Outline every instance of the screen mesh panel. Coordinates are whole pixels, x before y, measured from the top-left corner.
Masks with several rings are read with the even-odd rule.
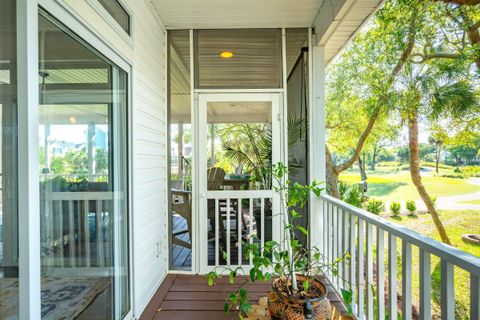
[[[169,31],[169,69],[170,75],[169,79],[170,83],[170,107],[171,123],[177,124],[180,123],[190,123],[190,55],[190,49],[189,30],[177,30],[175,31]]]
[[[280,88],[282,83],[281,33],[281,29],[228,29],[224,30],[198,30],[196,38],[196,58],[197,64],[196,87],[201,89],[216,88]],[[227,59],[220,56],[222,52],[233,52],[233,57]]]
[[[286,31],[286,51],[287,69],[287,73],[288,77],[292,73],[296,63],[298,63],[301,58],[302,54],[302,50],[304,51],[308,49],[308,28],[287,28]]]

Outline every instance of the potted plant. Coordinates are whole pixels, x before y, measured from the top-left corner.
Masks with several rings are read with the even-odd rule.
[[[212,286],[222,274],[228,274],[230,283],[234,284],[237,276],[244,276],[243,284],[236,291],[231,293],[226,300],[224,307],[226,314],[234,308],[238,307],[240,311],[240,318],[247,314],[251,306],[248,299],[248,292],[243,286],[249,282],[264,281],[272,281],[272,292],[268,298],[269,311],[272,318],[277,319],[323,319],[325,312],[329,313],[326,285],[319,279],[319,275],[328,270],[337,275],[337,266],[349,257],[346,253],[339,259],[330,264],[323,263],[323,258],[318,248],[305,248],[295,237],[295,232],[299,231],[307,236],[309,232],[295,222],[301,217],[294,209],[303,207],[307,202],[311,194],[319,197],[323,189],[320,183],[314,180],[310,185],[303,185],[289,181],[286,177],[288,168],[282,163],[273,166],[272,175],[274,183],[273,189],[280,194],[281,210],[279,214],[283,221],[283,242],[266,241],[262,252],[258,242],[243,242],[243,252],[246,258],[252,257],[253,263],[248,271],[241,266],[235,268],[221,266],[217,267],[207,275],[208,284]],[[348,291],[342,291],[342,295],[347,298],[352,294]]]

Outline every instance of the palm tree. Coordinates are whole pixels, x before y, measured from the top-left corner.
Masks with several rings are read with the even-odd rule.
[[[260,126],[253,124],[241,124],[235,126],[236,128],[246,140],[245,144],[241,145],[226,141],[223,142],[223,148],[225,151],[225,156],[244,166],[244,167],[252,176],[252,180],[255,181],[260,189],[272,189],[272,134],[271,129],[267,126]],[[300,138],[302,130],[305,130],[305,120],[289,116],[287,120],[288,130],[288,148],[292,147]],[[290,163],[289,168],[289,172],[293,174],[296,169],[294,165]]]
[[[443,65],[439,68],[432,64],[417,65],[409,64],[406,68],[402,80],[397,88],[399,93],[402,119],[406,121],[408,125],[409,153],[410,172],[412,181],[431,216],[443,242],[449,244],[451,243],[432,200],[422,182],[420,171],[419,148],[419,120],[421,116],[431,120],[437,120],[441,117],[448,117],[457,119],[471,115],[480,111],[480,106],[476,92],[468,79],[469,75],[468,71],[462,72],[454,66],[450,68]]]

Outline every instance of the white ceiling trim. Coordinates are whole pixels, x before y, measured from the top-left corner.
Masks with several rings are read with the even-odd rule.
[[[151,0],[152,5],[165,25],[167,29],[217,29],[240,28],[270,28],[293,27],[310,27],[316,15],[324,0],[245,0],[234,2],[227,2],[223,0]]]
[[[313,24],[318,44],[325,46],[325,57],[327,64],[336,57],[355,34],[359,30],[363,27],[383,4],[384,0],[326,0],[323,4],[318,13]]]

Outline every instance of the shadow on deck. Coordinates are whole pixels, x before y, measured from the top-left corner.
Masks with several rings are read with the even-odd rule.
[[[177,275],[169,274],[165,279],[151,300],[142,314],[139,320],[164,320],[168,319],[201,320],[234,319],[238,319],[238,314],[236,313],[225,315],[223,311],[224,300],[232,290],[238,286],[229,284],[227,277],[217,279],[216,285],[212,287],[208,286],[207,282],[204,276],[192,275]],[[259,298],[266,296],[271,288],[269,283],[255,283],[244,286],[249,290],[249,297],[252,303],[257,303]],[[328,298],[330,301],[334,310],[339,310],[344,313],[345,309],[339,297],[329,288]]]

